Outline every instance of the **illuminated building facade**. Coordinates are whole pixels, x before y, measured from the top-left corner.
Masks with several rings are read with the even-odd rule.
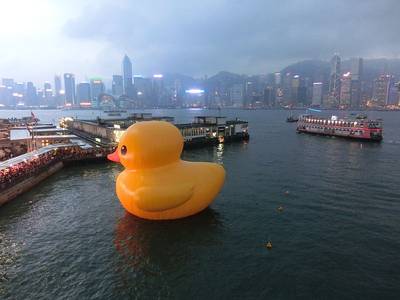
[[[99,78],[94,78],[90,80],[91,96],[92,102],[92,106],[97,106],[99,102],[99,95],[105,92],[105,87],[103,81]]]
[[[76,104],[75,83],[75,77],[73,74],[69,73],[65,73],[64,75],[64,79],[65,97],[65,102],[69,104],[74,105]]]
[[[361,58],[352,58],[351,61],[351,107],[356,109],[360,108],[361,104],[362,90],[363,66],[363,59]]]
[[[113,75],[112,78],[112,94],[115,96],[120,96],[124,93],[123,86],[123,76],[119,75]]]
[[[135,97],[134,96],[133,76],[132,69],[132,64],[130,58],[126,55],[125,55],[122,62],[123,85],[123,93],[127,96],[131,98]]]
[[[90,83],[86,82],[82,82],[77,85],[77,97],[78,103],[86,103],[91,102],[91,88]]]
[[[343,108],[349,108],[351,104],[351,94],[352,88],[351,90],[352,84],[352,74],[349,72],[346,73],[342,75],[341,82],[340,101],[340,107]]]
[[[322,105],[323,93],[323,83],[321,82],[315,82],[313,83],[312,102],[312,106],[316,107],[320,107]]]
[[[389,75],[385,74],[380,76],[374,81],[373,94],[373,105],[376,106],[380,106],[382,107],[389,104],[389,91],[392,79],[392,75]]]
[[[337,107],[340,102],[340,95],[341,73],[341,58],[336,53],[331,60],[331,67],[329,85],[329,94],[328,101],[325,106],[332,107]]]

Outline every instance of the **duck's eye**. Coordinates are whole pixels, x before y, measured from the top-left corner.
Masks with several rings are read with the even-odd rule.
[[[124,155],[127,153],[127,148],[124,144],[121,148],[121,154]]]

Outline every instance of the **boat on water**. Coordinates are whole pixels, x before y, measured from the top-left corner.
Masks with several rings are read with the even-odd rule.
[[[336,116],[332,116],[331,119],[313,115],[301,115],[297,125],[297,133],[308,133],[329,136],[333,136],[359,140],[380,142],[383,138],[383,122],[381,119],[371,120],[364,115],[357,116],[354,118],[346,118],[340,119]]]
[[[298,122],[299,118],[292,115],[291,115],[286,118],[286,122],[292,123],[293,122]]]
[[[122,115],[127,113],[127,111],[125,110],[121,110],[116,109],[112,110],[104,110],[103,113],[107,115],[105,116],[113,117],[118,116],[118,117],[122,116]]]

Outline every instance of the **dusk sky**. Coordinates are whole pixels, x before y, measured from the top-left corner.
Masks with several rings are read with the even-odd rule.
[[[120,74],[121,58],[126,53],[131,57],[135,74],[147,75],[162,72],[176,72],[196,76],[211,75],[221,70],[250,74],[259,74],[277,71],[288,64],[305,59],[329,59],[335,51],[345,58],[353,56],[400,58],[400,42],[398,30],[400,26],[400,0],[348,0],[332,1],[310,0],[281,0],[277,1],[261,0],[244,1],[234,0],[203,0],[199,1],[177,0],[120,1],[116,0],[1,0],[0,19],[0,78],[12,77],[20,81],[31,80],[35,82],[52,81],[54,74],[69,72],[75,73],[78,80],[98,76],[109,79],[112,74]]]

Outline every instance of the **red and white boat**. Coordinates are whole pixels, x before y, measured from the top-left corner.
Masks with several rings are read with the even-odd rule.
[[[297,133],[306,133],[330,136],[334,136],[354,139],[380,142],[383,138],[383,121],[380,119],[374,120],[370,120],[365,116],[358,116],[352,119],[347,118],[343,119],[339,119],[336,115],[329,118],[325,118],[313,115],[301,115],[297,125]]]

